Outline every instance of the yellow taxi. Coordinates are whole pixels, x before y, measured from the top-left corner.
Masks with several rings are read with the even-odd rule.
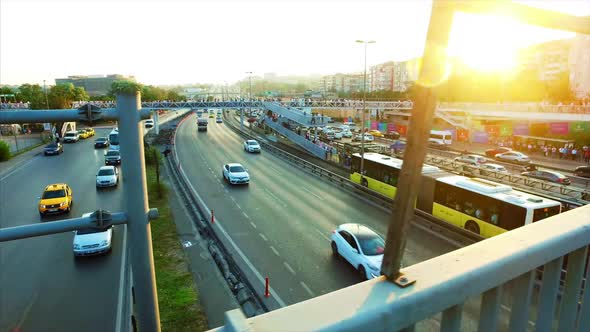
[[[39,202],[38,207],[39,213],[41,217],[49,214],[68,213],[70,212],[73,204],[73,195],[71,187],[64,183],[60,183],[56,184],[49,184],[44,190]]]
[[[369,130],[369,132],[367,132],[375,137],[384,137],[383,133],[382,133],[378,130]]]
[[[84,129],[88,135],[88,137],[91,137],[95,135],[95,130],[92,128],[86,128]]]
[[[85,131],[87,130],[82,129],[78,129],[80,130],[77,130],[80,138],[83,139],[85,139],[89,137],[89,134]]]

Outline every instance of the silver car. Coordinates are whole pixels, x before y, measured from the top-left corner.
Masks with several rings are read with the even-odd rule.
[[[472,154],[468,154],[466,155],[462,155],[454,159],[455,162],[465,163],[467,164],[476,166],[487,162],[487,158],[477,155]]]
[[[530,158],[522,153],[515,151],[510,151],[494,155],[496,159],[502,161],[520,164],[527,164],[531,162]]]
[[[112,249],[112,242],[113,230],[112,225],[103,229],[90,228],[75,230],[74,232],[73,247],[73,252],[75,256],[81,256],[96,255],[110,252]],[[88,217],[93,213],[85,213],[82,217]]]

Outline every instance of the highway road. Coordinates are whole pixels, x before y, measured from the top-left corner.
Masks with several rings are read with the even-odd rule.
[[[114,232],[113,253],[103,256],[74,259],[72,249],[72,232],[0,243],[0,331],[11,331],[17,327],[22,331],[114,331],[117,310],[121,264],[122,242],[125,226],[116,226]],[[103,149],[94,150],[93,143],[95,137],[107,135],[110,129],[96,129],[96,136],[76,143],[64,145],[64,153],[58,156],[36,156],[16,169],[0,178],[0,227],[6,227],[58,220],[69,216],[61,215],[40,219],[37,209],[38,199],[46,185],[59,182],[67,183],[73,188],[74,204],[70,217],[80,216],[84,213],[98,209],[122,211],[124,181],[115,189],[95,190],[95,175],[99,167],[104,164]]]
[[[248,154],[242,148],[243,140],[223,125],[210,118],[208,132],[197,132],[196,119],[193,115],[179,127],[176,146],[183,169],[200,195],[222,223],[225,229],[262,275],[269,276],[271,285],[286,304],[292,304],[354,284],[360,280],[353,268],[331,256],[329,236],[340,223],[355,222],[366,224],[382,234],[386,234],[388,214],[356,196],[343,192],[264,151],[260,154]],[[412,228],[403,264],[410,265],[456,249],[453,245],[428,232]],[[222,165],[229,162],[241,162],[249,171],[252,180],[249,186],[230,186],[222,180]]]

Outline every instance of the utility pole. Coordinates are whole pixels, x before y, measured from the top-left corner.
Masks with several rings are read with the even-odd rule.
[[[356,40],[357,44],[358,43],[364,44],[364,72],[363,95],[363,107],[361,117],[361,163],[360,167],[361,179],[361,185],[363,181],[364,171],[364,152],[365,130],[365,124],[366,102],[366,93],[367,67],[366,62],[367,64],[367,45],[370,44],[375,43],[375,41],[370,41]]]
[[[43,86],[45,95],[46,103],[46,108],[49,109],[48,100],[48,96],[46,86],[46,80],[43,80]]]
[[[252,107],[251,109],[252,97],[252,89],[251,76],[253,72],[251,71],[245,73],[249,74],[249,99],[248,97],[249,103],[249,111],[251,115],[251,113]],[[241,130],[243,130],[243,115],[244,111],[243,109],[241,113],[241,117],[240,126]]]

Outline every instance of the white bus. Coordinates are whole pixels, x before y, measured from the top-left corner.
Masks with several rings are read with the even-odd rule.
[[[430,131],[429,142],[435,143],[439,145],[448,145],[452,144],[452,133],[449,131],[442,131],[432,130]]]
[[[120,150],[119,139],[119,133],[118,128],[114,128],[109,134],[108,138],[109,138],[110,145],[109,149],[112,150]]]

